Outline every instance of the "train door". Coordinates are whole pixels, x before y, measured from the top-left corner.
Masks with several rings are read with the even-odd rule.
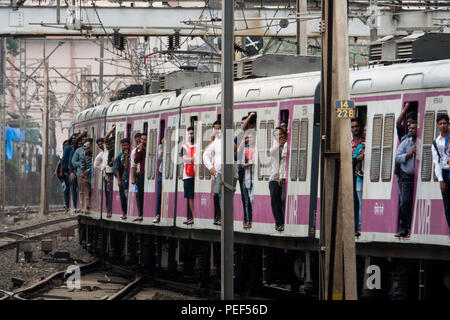
[[[284,234],[288,235],[305,237],[308,236],[308,231],[310,215],[311,174],[312,162],[312,147],[313,125],[314,109],[312,105],[291,103],[286,102],[280,104],[280,127],[287,127],[288,135],[288,153],[286,157],[286,169],[284,209],[285,211],[285,229]]]
[[[216,108],[209,108],[198,112],[191,112],[188,110],[182,114],[179,138],[179,142],[177,151],[178,155],[178,182],[177,225],[184,226],[183,222],[186,221],[188,214],[188,200],[184,198],[183,165],[181,154],[182,145],[186,142],[187,130],[190,126],[194,127],[194,142],[196,146],[195,172],[194,189],[195,194],[194,199],[194,213],[193,215],[195,223],[187,227],[192,228],[214,228],[212,223],[214,215],[214,210],[212,190],[211,175],[209,171],[205,166],[203,162],[203,154],[210,143],[213,130],[213,122],[217,120],[216,113]]]
[[[253,180],[254,199],[252,223],[252,227],[251,232],[260,233],[264,233],[275,234],[275,223],[271,208],[269,185],[269,180],[271,173],[271,155],[270,151],[274,144],[274,130],[278,125],[279,120],[278,103],[261,108],[255,108],[257,111],[256,136],[256,156],[254,172],[255,176]]]
[[[183,223],[191,213],[189,208],[188,201],[184,196],[184,189],[183,170],[184,170],[182,149],[184,144],[187,143],[187,130],[190,126],[194,128],[194,143],[196,146],[196,157],[194,161],[195,172],[194,189],[195,194],[194,199],[194,212],[193,216],[196,224],[190,226],[191,228],[195,228],[202,224],[203,215],[206,213],[201,211],[200,188],[202,184],[200,180],[200,170],[203,177],[204,171],[201,163],[202,151],[202,129],[201,113],[199,121],[199,114],[196,112],[193,113],[188,110],[181,115],[176,150],[175,149],[177,161],[178,171],[177,180],[178,178],[177,193],[177,207],[176,224],[179,226],[185,226]]]
[[[177,161],[176,152],[179,133],[179,117],[178,113],[173,114],[160,114],[160,124],[164,124],[166,128],[165,139],[163,151],[162,182],[163,190],[162,188],[161,211],[161,220],[160,224],[169,226],[173,225],[174,212],[175,208],[176,186],[176,167]],[[156,142],[154,147],[157,148]],[[155,136],[155,142],[157,137]],[[156,208],[156,205],[152,208]]]
[[[128,193],[128,204],[127,213],[128,217],[133,217],[138,216],[138,213],[136,203],[136,191],[137,189],[136,184],[131,184],[131,171],[132,169],[130,167],[130,183]],[[130,150],[133,151],[137,146],[134,141],[134,136],[138,133],[143,133],[144,125],[144,121],[141,119],[137,120],[131,119],[129,121],[131,122],[132,126],[132,133],[133,139],[131,139],[132,143],[131,142]]]
[[[118,184],[118,180],[114,172],[112,206],[113,217],[110,219],[120,221],[120,217],[122,214],[120,192]],[[115,138],[114,145],[114,159],[120,155],[118,154],[122,151],[122,147],[120,141],[125,138],[127,127],[127,121],[119,121],[114,123],[116,126],[115,132],[113,134]]]
[[[412,222],[412,240],[416,240],[423,243],[432,241],[430,235],[434,235],[433,239],[434,243],[445,244],[448,238],[448,229],[447,222],[445,218],[442,197],[437,177],[436,177],[432,154],[433,143],[434,139],[440,135],[436,122],[437,116],[441,114],[448,114],[448,103],[450,103],[450,97],[446,96],[434,96],[426,98],[425,105],[423,110],[419,109],[423,115],[423,121],[419,116],[421,127],[418,131],[418,137],[421,142],[417,150],[420,163],[416,171],[416,175],[418,175],[415,203],[415,210]]]
[[[146,168],[145,169],[145,202],[144,217],[149,212],[149,217],[153,219],[155,217],[157,210],[157,195],[159,166],[158,155],[159,144],[161,140],[158,138],[164,130],[164,120],[160,121],[159,117],[153,117],[148,120],[147,143]],[[163,216],[161,223],[165,224],[165,219]]]

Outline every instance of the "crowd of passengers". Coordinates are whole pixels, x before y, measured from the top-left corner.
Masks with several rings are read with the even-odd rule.
[[[135,148],[130,150],[131,142],[129,138],[120,139],[120,152],[115,156],[115,124],[104,137],[96,140],[99,151],[93,161],[93,139],[87,136],[87,130],[73,135],[63,143],[63,154],[55,172],[62,184],[64,194],[65,210],[69,212],[71,198],[73,204],[70,214],[83,213],[89,214],[93,169],[102,175],[107,218],[112,218],[112,209],[113,182],[116,178],[119,189],[122,214],[121,219],[127,220],[128,196],[130,186],[136,194],[138,216],[132,221],[143,221],[144,213],[144,186],[147,132],[136,133],[134,137]],[[200,156],[204,165],[214,179],[213,197],[214,209],[214,225],[221,225],[222,144],[221,122],[218,120],[213,123],[213,131],[208,145],[202,155],[195,140],[196,134],[193,125],[187,129],[186,140],[179,150],[183,165],[183,176],[184,196],[187,200],[187,218],[184,224],[189,225],[194,224],[194,187]],[[399,201],[397,237],[409,237],[413,204],[415,161],[417,156],[416,141],[417,124],[416,113],[408,112],[410,105],[406,103],[396,123],[399,144],[395,157],[395,173],[398,179]],[[241,198],[244,214],[243,229],[252,229],[256,156],[256,113],[252,112],[241,119],[241,130],[234,138],[235,181],[239,183]],[[270,150],[270,173],[268,187],[270,193],[272,213],[275,221],[275,231],[284,232],[285,218],[285,194],[287,168],[286,157],[288,153],[288,120],[282,120],[279,126],[274,129],[272,146]],[[449,117],[445,114],[439,114],[436,121],[440,135],[434,140],[432,150],[435,172],[438,179],[444,205],[445,217],[450,228],[450,168]],[[361,233],[362,195],[364,177],[365,131],[362,119],[354,118],[351,120],[353,175],[355,236],[359,237]],[[153,223],[159,223],[161,218],[161,202],[164,137],[159,140],[157,151],[158,182],[157,187],[157,200]],[[78,197],[81,208],[78,210]]]

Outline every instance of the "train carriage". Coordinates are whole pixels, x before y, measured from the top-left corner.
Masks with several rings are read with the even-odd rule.
[[[367,130],[366,137],[362,210],[362,233],[357,242],[408,243],[450,245],[439,185],[435,180],[431,154],[431,143],[437,133],[435,120],[438,113],[448,113],[450,100],[450,60],[439,61],[372,68],[350,72],[351,97],[355,102],[357,115],[362,118]],[[253,227],[247,230],[243,228],[243,211],[239,184],[234,197],[235,231],[255,237],[262,235],[298,238],[319,237],[320,199],[318,144],[320,137],[318,129],[318,88],[321,74],[315,72],[269,78],[244,80],[235,83],[234,128],[239,131],[241,117],[256,111],[257,153],[258,165],[255,169]],[[119,150],[119,135],[133,138],[135,132],[148,132],[145,186],[144,219],[141,225],[152,225],[156,210],[157,166],[157,150],[160,139],[164,136],[162,216],[158,227],[175,226],[182,229],[203,229],[220,230],[220,226],[213,225],[214,210],[212,190],[214,181],[200,159],[196,170],[194,224],[187,226],[183,224],[187,216],[187,200],[183,197],[182,164],[179,151],[186,138],[186,128],[194,125],[198,150],[201,155],[209,143],[213,122],[220,117],[221,88],[217,85],[202,88],[135,97],[85,110],[74,121],[74,130],[81,130],[89,126],[94,140],[116,123],[116,154]],[[399,143],[396,133],[395,124],[405,102],[410,102],[417,112],[418,124],[417,138],[418,155],[415,161],[415,180],[414,205],[410,239],[395,239],[398,221],[398,185],[394,170],[395,155]],[[272,133],[282,120],[288,120],[288,148],[286,180],[285,215],[286,228],[283,232],[275,231],[269,192],[270,159],[268,152],[273,144]],[[114,188],[113,222],[130,224],[137,213],[133,187],[129,190],[128,213],[129,219],[125,221],[119,219],[121,212],[116,182]],[[101,212],[96,205],[91,206],[92,217],[105,219],[104,198]],[[99,193],[98,180],[94,190]]]

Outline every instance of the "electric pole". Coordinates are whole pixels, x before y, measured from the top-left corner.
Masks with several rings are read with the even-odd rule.
[[[356,280],[356,268],[353,208],[353,179],[350,119],[338,119],[335,110],[335,100],[349,100],[349,69],[348,36],[347,1],[343,0],[322,0],[322,58],[321,105],[322,109],[321,122],[321,166],[321,186],[320,273],[320,299],[335,300],[347,299],[352,300],[357,299]]]
[[[306,56],[308,47],[307,36],[307,20],[300,20],[306,18],[307,8],[307,0],[297,0],[296,4],[297,10],[297,42],[296,53],[297,55]]]
[[[42,125],[42,151],[41,174],[41,184],[40,207],[40,215],[48,215],[48,193],[47,191],[48,181],[47,177],[48,173],[48,143],[49,137],[48,122],[49,118],[48,105],[48,62],[45,61],[44,66],[44,95],[43,102]]]
[[[5,139],[6,127],[6,101],[5,97],[6,91],[6,68],[5,64],[6,60],[6,37],[1,37],[0,40],[0,222],[3,222],[5,217],[6,195],[6,143]]]

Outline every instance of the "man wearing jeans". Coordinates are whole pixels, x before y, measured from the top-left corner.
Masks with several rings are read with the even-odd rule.
[[[162,189],[162,184],[163,162],[163,149],[165,138],[162,138],[160,143],[158,147],[158,156],[157,160],[158,170],[158,175],[157,194],[157,198],[156,213],[155,218],[153,222],[155,223],[159,223],[160,221],[161,211]]]
[[[125,138],[120,141],[122,147],[122,151],[118,155],[114,161],[113,170],[118,182],[120,198],[121,202],[122,215],[121,219],[126,221],[127,217],[127,206],[128,202],[127,195],[128,197],[129,175],[129,168],[130,164],[129,157],[130,138]]]
[[[277,127],[274,131],[274,138],[275,140],[273,146],[270,150],[271,162],[271,174],[269,180],[269,187],[271,199],[271,203],[272,211],[275,221],[275,227],[276,231],[284,231],[284,211],[282,197],[283,186],[285,181],[284,179],[280,179],[280,160],[284,154],[285,157],[286,153],[287,152],[283,152],[286,144],[287,136],[286,132],[280,127]]]
[[[445,114],[441,114],[437,116],[437,125],[441,135],[435,139],[432,147],[433,161],[435,165],[435,173],[438,179],[444,204],[444,209],[449,231],[449,237],[450,235],[450,149],[449,151],[450,145],[449,139],[450,135],[449,128],[449,117]]]
[[[413,121],[410,125],[408,131],[409,137],[404,140],[399,146],[395,159],[396,163],[400,163],[401,175],[401,189],[399,190],[401,203],[400,204],[399,231],[396,235],[396,237],[409,237],[410,233],[411,218],[412,214],[413,200],[414,182],[416,151],[416,147],[415,143],[417,128],[417,123]]]
[[[139,167],[139,171],[136,172],[136,181],[132,181],[132,183],[136,182],[137,188],[136,200],[138,208],[138,212],[139,216],[132,221],[143,221],[144,194],[145,161],[146,155],[146,145],[147,133],[141,133],[140,143],[137,148],[135,155],[134,161],[137,167]]]
[[[221,173],[222,165],[222,158],[221,154],[222,152],[221,129],[218,129],[214,129],[215,133],[215,137],[213,141],[206,149],[203,155],[203,161],[205,166],[210,172],[213,177],[214,175],[214,187],[213,191],[214,195],[214,225],[221,225],[221,219],[220,198],[222,177]],[[214,165],[213,162],[213,156],[214,158]]]

